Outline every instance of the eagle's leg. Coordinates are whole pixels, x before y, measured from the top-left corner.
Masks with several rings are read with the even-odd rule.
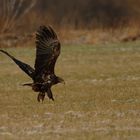
[[[39,103],[40,101],[41,99],[43,103],[45,97],[45,93],[40,92],[40,94],[39,92],[37,99]]]

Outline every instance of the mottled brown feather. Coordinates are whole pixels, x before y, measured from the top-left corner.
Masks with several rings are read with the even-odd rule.
[[[41,79],[45,77],[50,74],[54,74],[54,69],[56,61],[60,53],[60,43],[55,32],[54,31],[50,26],[46,27],[47,26],[40,26],[40,27],[36,34],[36,52],[35,69],[35,74],[37,78],[36,81],[38,78]],[[45,80],[44,78],[43,80]]]

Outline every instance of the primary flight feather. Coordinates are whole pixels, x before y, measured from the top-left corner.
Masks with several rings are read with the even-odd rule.
[[[60,54],[61,46],[56,34],[53,29],[49,26],[48,27],[44,26],[40,26],[36,34],[36,56],[34,70],[32,67],[25,63],[17,59],[5,51],[4,50],[0,50],[0,51],[8,56],[25,72],[28,76],[32,78],[33,82],[34,83],[28,83],[23,85],[26,86],[31,86],[32,88],[35,92],[39,92],[37,99],[40,103],[40,100],[44,101],[45,93],[50,99],[54,100],[53,95],[51,89],[52,86],[59,83],[64,83],[64,80],[61,78],[55,75],[55,70],[54,72],[55,64],[57,59]]]

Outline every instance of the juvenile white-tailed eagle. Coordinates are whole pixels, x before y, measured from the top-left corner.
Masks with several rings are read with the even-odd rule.
[[[64,80],[61,78],[55,75],[54,69],[56,61],[60,53],[61,46],[56,34],[53,29],[49,26],[48,27],[44,26],[40,26],[36,34],[36,56],[34,69],[29,65],[17,59],[5,51],[4,50],[0,50],[0,51],[8,56],[25,72],[28,76],[32,78],[33,82],[34,83],[28,83],[23,85],[26,86],[31,86],[32,88],[35,92],[39,92],[37,99],[40,103],[40,100],[44,101],[45,93],[47,93],[47,95],[50,99],[54,100],[53,95],[51,89],[52,86],[59,83],[64,83]]]

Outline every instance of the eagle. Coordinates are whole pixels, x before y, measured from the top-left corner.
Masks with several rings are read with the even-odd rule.
[[[43,103],[46,93],[48,97],[48,98],[54,101],[54,99],[51,88],[54,85],[61,83],[65,84],[65,81],[60,77],[56,76],[55,71],[55,66],[57,59],[60,54],[61,49],[61,45],[55,32],[52,28],[51,26],[47,26],[41,25],[43,26],[40,26],[36,33],[36,55],[34,68],[33,68],[29,65],[17,59],[13,56],[11,55],[7,52],[1,49],[0,50],[0,51],[8,56],[18,65],[20,69],[26,73],[32,80],[34,82],[22,84],[24,85],[22,86],[29,86],[31,87],[33,91],[38,92],[38,94],[37,98],[38,102],[42,101]]]

